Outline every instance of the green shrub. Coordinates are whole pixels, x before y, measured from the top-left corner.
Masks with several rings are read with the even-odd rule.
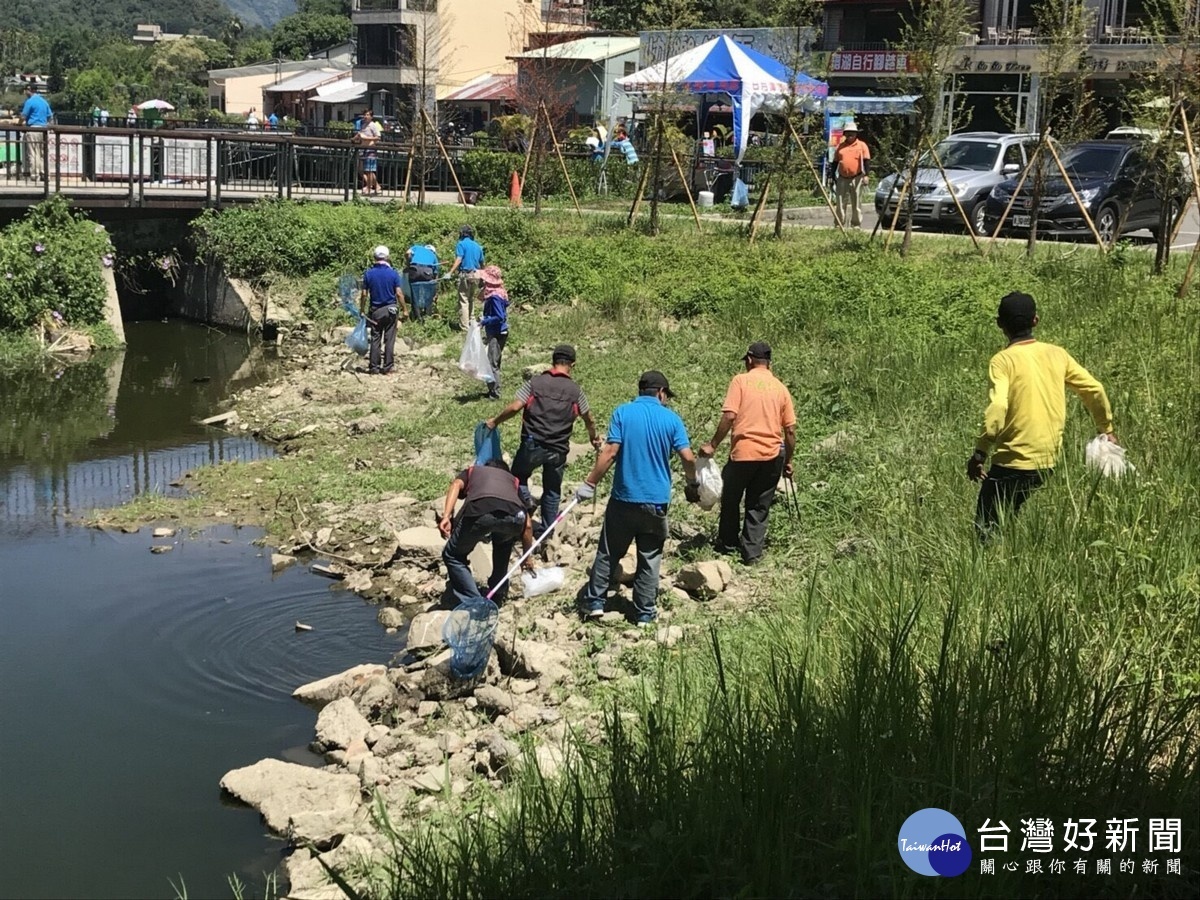
[[[72,212],[66,200],[57,196],[30,209],[27,217],[0,232],[0,329],[22,329],[30,327],[44,314],[58,312],[69,325],[91,325],[102,319],[106,293],[100,267],[106,258],[111,265],[112,244],[103,227]]]

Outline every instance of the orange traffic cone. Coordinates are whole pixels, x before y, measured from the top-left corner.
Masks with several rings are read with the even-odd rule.
[[[522,187],[520,178],[517,172],[513,170],[512,175],[510,191],[510,202],[513,207],[520,207],[522,200]]]

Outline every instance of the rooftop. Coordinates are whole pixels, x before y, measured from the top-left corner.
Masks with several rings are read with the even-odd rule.
[[[637,37],[617,37],[589,37],[552,45],[547,47],[510,56],[509,59],[543,59],[597,62],[628,53],[638,53],[641,40]]]

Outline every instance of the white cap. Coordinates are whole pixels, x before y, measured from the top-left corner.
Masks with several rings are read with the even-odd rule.
[[[390,251],[388,247],[384,245],[379,245],[374,248],[373,255],[375,260],[386,260],[390,259]]]

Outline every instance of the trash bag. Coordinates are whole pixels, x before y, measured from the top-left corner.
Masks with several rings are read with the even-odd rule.
[[[483,597],[465,600],[451,612],[443,628],[443,638],[452,651],[450,666],[453,677],[463,680],[470,680],[482,673],[486,667],[490,656],[497,628],[499,609],[495,603]]]
[[[529,598],[551,593],[561,589],[565,582],[565,568],[558,566],[537,569],[535,573],[522,573],[522,581],[525,597]]]
[[[720,470],[713,459],[709,457],[701,457],[697,464],[697,475],[699,482],[700,505],[703,510],[712,510],[720,501],[723,488],[723,482]]]
[[[476,427],[474,435],[475,457],[475,466],[482,466],[491,460],[501,458],[502,453],[498,429],[489,429],[485,423],[481,422]]]
[[[358,292],[358,279],[352,274],[346,273],[341,276],[338,283],[338,294],[344,307],[349,306],[353,310],[354,295]]]
[[[1086,444],[1085,455],[1087,468],[1097,471],[1103,477],[1118,479],[1125,475],[1135,473],[1136,469],[1126,458],[1126,449],[1110,441],[1102,435],[1098,435]]]
[[[459,359],[459,368],[467,374],[487,383],[492,383],[496,380],[493,371],[487,356],[487,351],[478,322],[472,322],[469,327],[466,339]]]
[[[732,209],[738,210],[747,208],[749,205],[749,194],[747,185],[741,178],[737,178],[734,183],[730,197],[730,205]]]
[[[345,339],[345,343],[356,353],[360,356],[364,356],[368,353],[369,345],[368,326],[366,317],[360,316],[358,323],[352,331]]]

